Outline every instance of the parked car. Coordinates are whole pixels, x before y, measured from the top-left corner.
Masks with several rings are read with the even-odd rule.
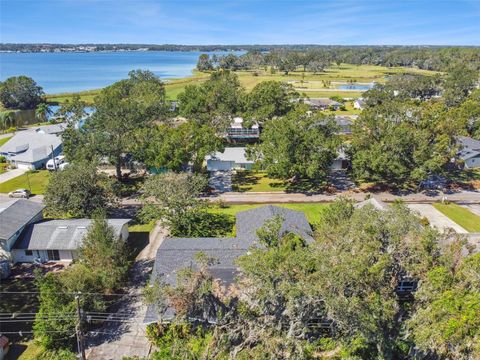
[[[30,197],[31,193],[29,190],[25,189],[18,189],[8,193],[8,196],[11,198],[23,198],[27,199]]]
[[[48,160],[46,167],[47,170],[56,170],[59,166],[65,162],[65,156],[61,155],[60,155],[58,156],[57,156],[52,159]]]

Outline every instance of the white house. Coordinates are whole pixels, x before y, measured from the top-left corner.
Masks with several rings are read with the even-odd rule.
[[[227,171],[237,169],[245,169],[250,170],[255,162],[246,159],[245,147],[228,147],[222,152],[217,152],[212,155],[208,155],[205,159],[207,163],[207,171]]]
[[[458,157],[464,161],[465,167],[469,169],[476,168],[480,168],[480,141],[467,137],[458,137],[458,144],[460,145],[461,149],[458,154]]]
[[[60,137],[53,133],[49,133],[50,129],[30,129],[23,131],[17,132],[13,137],[2,146],[0,148],[0,154],[6,157],[7,161],[11,163],[20,169],[31,169],[31,170],[43,168],[45,167],[47,161],[51,158],[52,154],[56,156],[60,154],[62,150],[62,142]]]
[[[73,260],[77,257],[79,248],[82,244],[84,238],[93,220],[89,219],[70,219],[66,220],[49,220],[28,225],[16,242],[12,249],[12,254],[13,262],[33,262],[38,259],[43,262],[50,261],[62,261],[69,262]],[[108,225],[112,227],[116,236],[126,241],[129,235],[128,228],[128,223],[131,219],[107,219]]]
[[[365,105],[365,102],[363,98],[357,98],[353,103],[354,110],[355,109],[360,110],[364,109]]]
[[[227,128],[227,133],[226,135],[227,139],[235,141],[245,141],[252,140],[254,141],[258,139],[260,134],[260,130],[258,124],[254,124],[249,128],[244,128],[244,122],[243,118],[239,117],[235,117],[231,123],[229,128]]]

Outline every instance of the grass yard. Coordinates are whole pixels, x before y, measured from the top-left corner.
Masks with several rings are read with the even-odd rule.
[[[467,209],[461,206],[454,204],[445,204],[437,203],[432,205],[439,211],[461,226],[465,229],[470,232],[480,232],[480,216],[473,213]]]
[[[144,224],[138,223],[130,225],[129,224],[128,230],[129,228],[129,233],[147,232],[148,233],[152,231],[155,225],[155,221],[151,221],[151,222]]]
[[[36,171],[30,171],[22,175],[12,179],[0,184],[0,193],[7,193],[14,190],[23,188],[26,189],[31,190],[32,194],[40,195],[44,193],[49,180],[50,175],[48,170],[38,170]]]
[[[246,192],[280,192],[285,191],[286,187],[286,183],[282,180],[269,178],[266,173],[261,172],[245,171],[238,171],[232,178],[232,185],[233,191]]]
[[[0,138],[0,146],[4,145],[12,136],[10,136],[8,137]]]
[[[290,209],[304,212],[309,222],[312,224],[318,223],[321,219],[323,210],[330,204],[326,203],[292,203],[290,204],[271,204]],[[213,207],[210,211],[214,213],[220,213],[234,216],[237,212],[251,209],[266,205],[268,204],[241,204],[237,205],[228,205],[225,207]]]

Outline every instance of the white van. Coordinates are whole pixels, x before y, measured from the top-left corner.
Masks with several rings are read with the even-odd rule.
[[[60,155],[58,156],[57,156],[52,159],[48,160],[47,164],[46,165],[46,169],[51,171],[56,170],[59,166],[65,162],[65,156],[61,155]]]

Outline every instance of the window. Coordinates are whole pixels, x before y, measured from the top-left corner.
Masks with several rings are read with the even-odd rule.
[[[50,260],[56,261],[60,260],[59,251],[57,250],[47,250],[48,258]]]
[[[33,255],[33,251],[31,250],[25,250],[25,255],[28,256],[32,256]]]

